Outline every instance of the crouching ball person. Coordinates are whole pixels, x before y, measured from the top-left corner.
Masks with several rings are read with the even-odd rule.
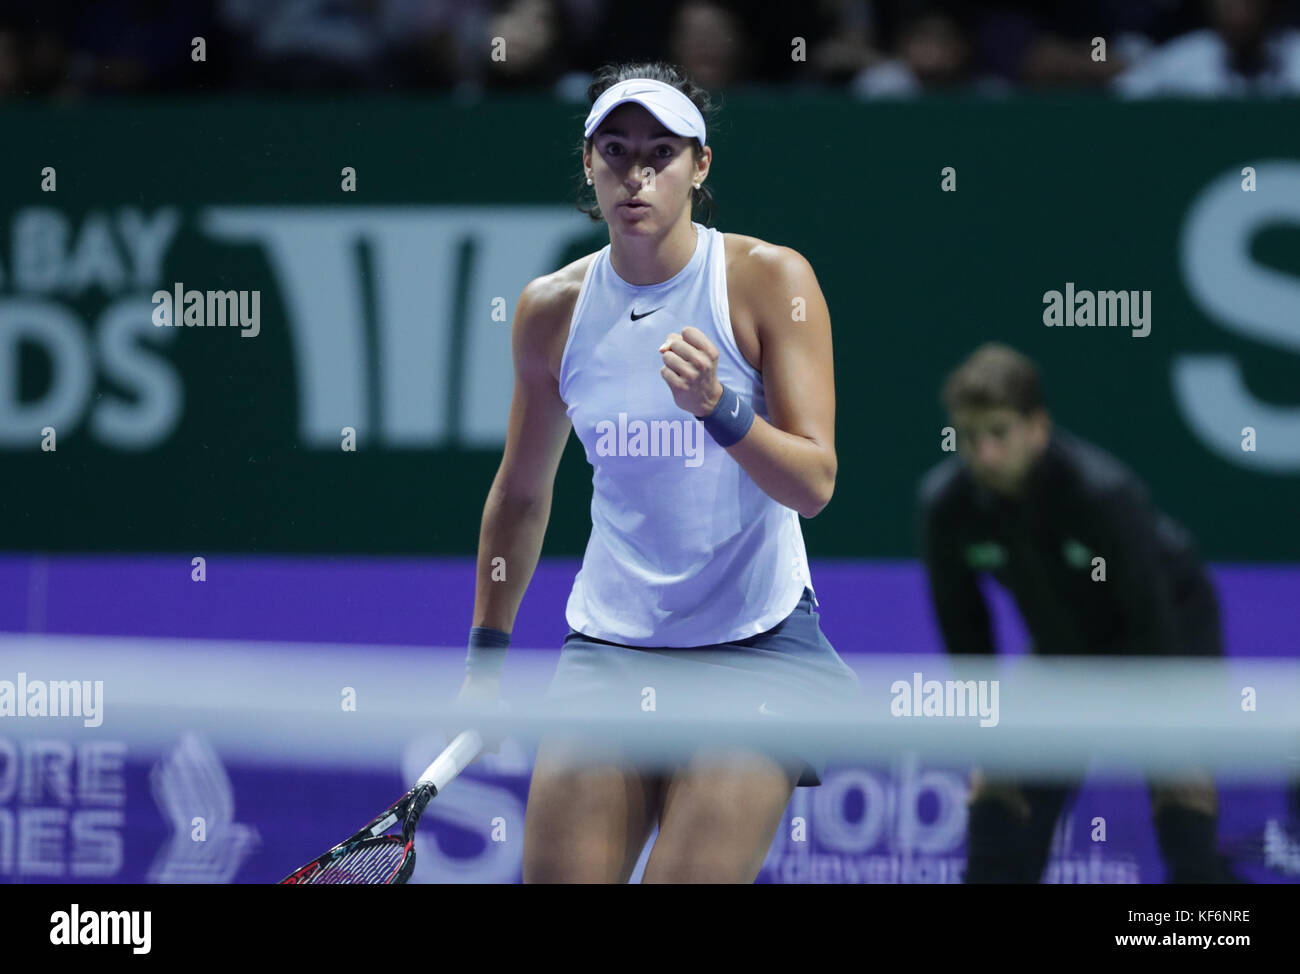
[[[988,344],[980,348],[948,378],[944,393],[959,452],[926,475],[920,494],[923,556],[936,615],[949,654],[994,654],[989,612],[977,581],[981,572],[990,574],[1013,595],[1038,654],[1085,656],[1222,656],[1218,603],[1213,584],[1187,531],[1151,505],[1146,488],[1130,470],[1099,448],[1053,426],[1041,395],[1038,369],[1029,359],[1004,345]],[[1083,773],[1077,767],[1054,781],[1011,780],[974,772],[970,805],[967,882],[1038,883],[1043,873],[1055,824]],[[1189,754],[1186,771],[1149,780],[1154,824],[1169,883],[1237,882],[1216,850],[1217,794],[1213,780]],[[1093,555],[1104,557],[1108,572],[1105,585],[1092,580]]]

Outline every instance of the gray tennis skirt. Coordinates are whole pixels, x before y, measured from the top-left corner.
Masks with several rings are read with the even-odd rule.
[[[688,648],[657,648],[635,647],[594,638],[571,630],[564,641],[557,669],[546,694],[546,703],[569,715],[591,713],[622,716],[622,727],[632,712],[647,720],[680,718],[694,728],[700,722],[700,743],[705,746],[715,735],[708,727],[721,730],[733,716],[756,721],[765,728],[764,741],[772,740],[771,721],[779,723],[783,715],[825,714],[830,706],[850,707],[859,697],[858,677],[841,659],[820,629],[816,597],[806,587],[797,606],[782,622],[760,634],[732,642]],[[759,749],[784,763],[800,767],[799,788],[820,785],[826,762],[811,745],[794,742]],[[592,733],[591,746],[606,755],[620,753],[616,734]]]

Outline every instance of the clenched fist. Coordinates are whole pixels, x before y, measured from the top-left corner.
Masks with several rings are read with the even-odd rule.
[[[723,388],[717,377],[718,350],[699,329],[687,325],[681,333],[670,333],[659,349],[664,363],[660,373],[671,390],[675,403],[684,410],[701,419],[711,414],[723,395]]]

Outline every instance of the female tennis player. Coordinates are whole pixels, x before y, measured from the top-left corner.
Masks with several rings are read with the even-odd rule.
[[[608,224],[610,245],[526,286],[519,300],[513,327],[515,386],[503,459],[485,505],[478,554],[476,596],[463,698],[494,695],[509,631],[539,555],[551,505],[554,477],[571,424],[593,467],[592,532],[565,611],[570,628],[549,694],[556,699],[602,696],[640,708],[647,664],[687,686],[722,672],[734,683],[757,677],[813,693],[853,693],[857,679],[821,633],[798,516],[814,517],[831,499],[836,473],[831,331],[827,306],[808,261],[791,249],[694,223],[692,205],[712,202],[706,187],[713,153],[707,142],[708,95],[671,66],[659,63],[607,67],[595,76],[582,146],[584,178],[596,198],[586,211]],[[531,782],[524,837],[524,882],[627,882],[656,823],[660,832],[644,868],[644,882],[751,882],[756,878],[795,786],[821,783],[815,755],[706,748],[656,770],[612,755],[596,760],[574,742],[543,737]],[[510,567],[507,581],[492,581],[492,561],[501,556]],[[764,695],[752,702],[757,713],[780,712]]]

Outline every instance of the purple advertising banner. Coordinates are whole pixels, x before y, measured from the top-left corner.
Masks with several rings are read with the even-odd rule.
[[[252,698],[272,685],[287,698],[330,668],[372,662],[392,686],[435,657],[451,673],[462,663],[474,592],[473,560],[213,558],[197,563],[185,557],[57,557],[0,555],[0,683],[41,669],[43,652],[54,658],[132,660],[152,685],[136,700],[124,689],[130,723],[34,724],[0,714],[0,880],[11,882],[273,882],[354,830],[405,790],[444,742],[438,727],[419,729],[395,742],[357,722],[358,748],[347,754],[328,741],[280,747],[307,718],[289,703],[277,728],[235,705],[185,718],[185,700]],[[960,883],[965,859],[967,768],[935,765],[903,751],[885,765],[831,764],[820,788],[797,788],[760,874],[760,883]],[[510,741],[472,767],[430,806],[419,835],[415,882],[518,882],[532,753]],[[920,567],[912,562],[824,562],[811,565],[825,634],[850,666],[871,654],[941,653]],[[1152,883],[1164,879],[1143,782],[1089,778],[1060,820],[1044,882],[1063,883]],[[1215,569],[1229,656],[1294,659],[1300,646],[1300,567],[1224,566]],[[520,652],[555,653],[567,630],[563,609],[578,562],[547,559],[539,566],[521,608],[512,641]],[[1283,781],[1225,783],[1220,789],[1220,843],[1225,849],[1256,848],[1288,820]],[[1022,653],[1027,639],[1013,606],[996,588],[990,592],[1000,644],[1006,653]],[[1256,882],[1296,882],[1300,863],[1264,866],[1254,856],[1238,860],[1237,872]],[[221,659],[233,673],[257,675],[247,689],[223,696]],[[169,693],[176,699],[166,719],[149,717]]]

